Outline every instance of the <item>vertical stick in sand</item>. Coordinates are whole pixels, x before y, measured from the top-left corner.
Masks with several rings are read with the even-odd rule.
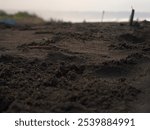
[[[102,15],[101,22],[103,22],[105,11],[102,11]]]
[[[135,11],[132,7],[132,10],[129,22],[130,26],[133,26],[133,23]]]

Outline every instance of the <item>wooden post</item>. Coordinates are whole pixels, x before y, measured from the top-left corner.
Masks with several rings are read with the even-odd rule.
[[[129,22],[130,26],[133,26],[134,17],[135,11],[133,8],[132,10]]]

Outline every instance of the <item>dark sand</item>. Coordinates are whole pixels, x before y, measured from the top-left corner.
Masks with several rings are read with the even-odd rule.
[[[53,23],[28,26],[12,27],[0,25],[0,112],[150,112],[150,22],[141,22],[140,25],[136,25],[135,27],[130,27],[125,23],[82,23],[78,24],[64,23]]]

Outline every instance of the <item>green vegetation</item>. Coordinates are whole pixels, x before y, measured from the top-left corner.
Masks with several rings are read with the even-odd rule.
[[[40,18],[34,14],[30,14],[27,12],[18,12],[15,14],[8,14],[5,12],[0,10],[0,20],[8,19],[12,19],[18,22],[21,22],[30,23],[28,22],[33,23],[40,23],[44,21],[42,20],[44,19]]]
[[[4,17],[7,16],[7,13],[3,11],[0,11],[0,17]]]

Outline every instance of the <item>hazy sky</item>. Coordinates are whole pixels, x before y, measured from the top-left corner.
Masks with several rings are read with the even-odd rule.
[[[127,11],[131,9],[131,4],[136,10],[137,11],[143,11],[150,12],[150,0],[0,0],[0,9],[10,10],[14,9],[13,10],[44,10],[63,11],[97,11],[101,10],[118,11]]]

